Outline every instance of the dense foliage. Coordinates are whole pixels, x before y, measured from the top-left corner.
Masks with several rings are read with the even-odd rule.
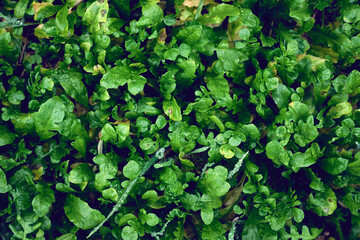
[[[1,102],[0,137],[0,238],[5,239],[107,239],[245,239],[360,239],[360,106],[360,40],[360,3],[353,0],[172,0],[168,1],[146,0],[135,1],[123,0],[34,0],[0,0],[0,98]]]

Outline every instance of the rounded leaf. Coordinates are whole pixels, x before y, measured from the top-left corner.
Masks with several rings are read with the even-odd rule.
[[[139,164],[135,161],[134,160],[130,160],[127,165],[123,168],[123,172],[124,176],[130,179],[134,179],[139,175],[141,168]]]
[[[125,226],[122,231],[121,235],[123,239],[124,240],[136,240],[138,239],[138,235],[134,228],[130,226]]]
[[[159,222],[160,221],[158,217],[153,213],[150,213],[146,215],[146,224],[148,224],[150,226],[156,226]]]

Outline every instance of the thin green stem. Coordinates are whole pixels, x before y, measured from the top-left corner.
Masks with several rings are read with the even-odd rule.
[[[236,225],[238,218],[234,218],[232,222],[232,227],[228,235],[228,240],[234,240],[236,228]]]
[[[195,21],[201,14],[202,8],[203,8],[204,0],[200,0],[199,5],[198,5],[195,17]]]
[[[171,220],[167,220],[167,221],[164,225],[160,231],[161,232],[151,233],[151,236],[157,238],[155,239],[160,240],[160,237],[158,236],[162,236],[164,234],[165,230],[170,222],[171,222]]]
[[[249,151],[248,151],[240,158],[235,166],[232,171],[231,170],[228,176],[228,179],[231,179],[239,170],[242,165],[243,161],[245,158],[249,153]]]

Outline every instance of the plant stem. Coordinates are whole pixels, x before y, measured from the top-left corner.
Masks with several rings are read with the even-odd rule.
[[[247,151],[238,161],[236,165],[234,167],[232,171],[231,170],[228,176],[228,179],[231,179],[239,170],[242,165],[243,161],[245,158],[249,153],[249,151]]]
[[[204,0],[200,0],[199,5],[198,5],[195,17],[195,21],[201,14],[201,13],[203,6]]]

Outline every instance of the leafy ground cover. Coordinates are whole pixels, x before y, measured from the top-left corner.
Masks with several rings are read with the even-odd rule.
[[[1,102],[0,137],[0,238],[5,239],[134,239],[292,239],[360,239],[360,111],[358,107],[360,88],[360,3],[352,0],[233,0],[172,0],[168,1],[90,0],[73,0],[21,1],[0,0],[0,98]]]

